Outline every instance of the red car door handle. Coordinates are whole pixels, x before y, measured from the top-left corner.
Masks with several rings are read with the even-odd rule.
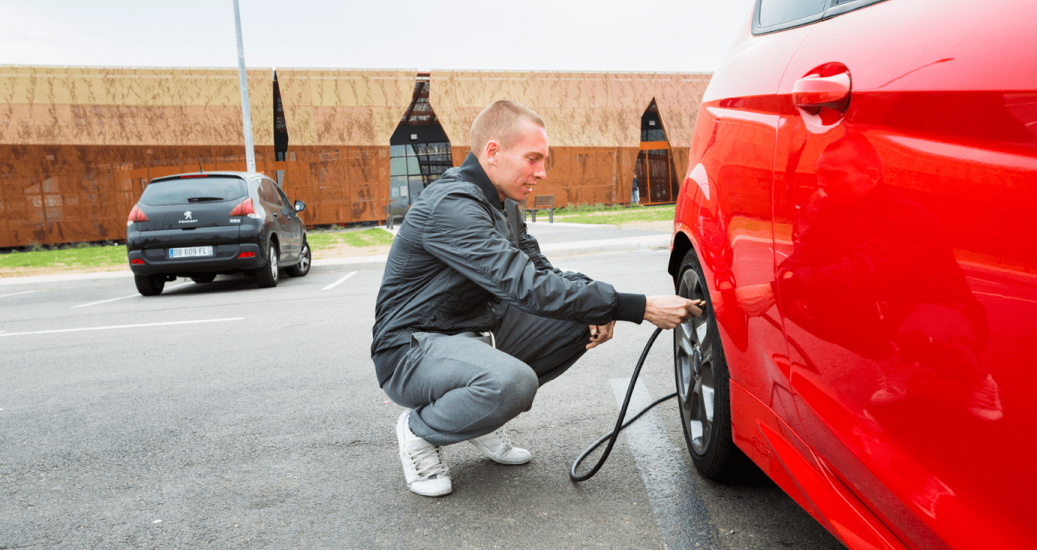
[[[846,100],[849,95],[851,87],[851,81],[848,73],[840,73],[832,76],[822,77],[813,75],[805,77],[795,82],[793,86],[792,99],[794,104],[801,107],[817,107],[825,105],[837,104]]]

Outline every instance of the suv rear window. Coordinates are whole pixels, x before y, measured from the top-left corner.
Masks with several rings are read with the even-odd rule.
[[[238,178],[208,177],[177,179],[154,181],[147,186],[140,199],[141,203],[152,206],[179,205],[206,202],[228,201],[247,197],[247,191],[245,181]]]

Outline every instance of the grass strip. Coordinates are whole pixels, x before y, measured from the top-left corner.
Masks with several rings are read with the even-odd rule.
[[[364,247],[384,245],[390,245],[394,239],[392,234],[380,228],[373,228],[361,231],[350,231],[319,233],[311,233],[306,236],[312,250],[317,251],[343,245],[354,247]]]
[[[636,222],[673,221],[675,213],[675,205],[665,205],[656,207],[626,207],[578,211],[574,213],[555,211],[555,220],[571,223],[600,224],[618,224]]]
[[[23,268],[74,267],[81,268],[117,267],[128,267],[127,253],[125,245],[107,246],[92,245],[85,243],[81,243],[72,247],[54,250],[36,250],[24,252],[13,252],[6,254],[0,254],[0,269]]]
[[[80,243],[75,245],[59,249],[49,250],[41,248],[25,252],[15,251],[5,254],[0,254],[0,270],[11,270],[53,268],[121,268],[128,267],[126,245],[105,246],[86,243]],[[373,228],[362,231],[349,231],[325,233],[311,233],[306,237],[312,249],[316,251],[344,244],[353,247],[366,247],[392,244],[393,235],[379,228]]]

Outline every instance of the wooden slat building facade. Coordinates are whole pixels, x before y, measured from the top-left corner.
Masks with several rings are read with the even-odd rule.
[[[110,68],[0,66],[0,248],[125,239],[125,218],[150,179],[187,171],[244,170],[245,162],[237,71],[232,69]],[[429,78],[429,102],[449,139],[455,167],[468,155],[470,123],[489,102],[506,98],[522,102],[544,116],[551,144],[547,179],[537,187],[536,194],[555,194],[555,205],[629,202],[643,114],[654,98],[668,139],[679,180],[683,178],[695,117],[710,75],[659,73],[433,71]],[[274,161],[272,70],[249,69],[248,80],[257,169],[270,174],[285,169],[284,188],[291,197],[308,203],[304,218],[309,226],[383,221],[389,200],[389,140],[413,98],[416,70],[281,69],[276,72],[290,141],[285,162]]]

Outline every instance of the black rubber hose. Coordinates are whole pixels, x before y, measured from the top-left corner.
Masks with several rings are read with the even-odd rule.
[[[570,479],[574,482],[582,482],[594,476],[606,461],[618,437],[620,432],[658,404],[676,396],[676,392],[669,394],[654,401],[624,423],[623,421],[638,377],[647,356],[656,339],[663,330],[658,327],[649,339],[638,361],[632,376],[613,431],[601,437],[589,447],[574,461],[569,474]],[[575,470],[583,460],[606,440],[610,440],[608,445],[594,467],[587,473],[583,475],[578,475]]]

